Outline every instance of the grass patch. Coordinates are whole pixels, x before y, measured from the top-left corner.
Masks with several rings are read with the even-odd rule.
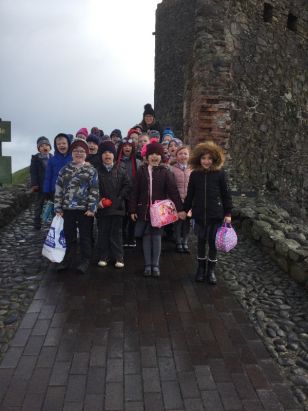
[[[26,184],[29,182],[30,176],[30,168],[29,166],[17,171],[12,174],[12,184],[15,185],[22,184]]]

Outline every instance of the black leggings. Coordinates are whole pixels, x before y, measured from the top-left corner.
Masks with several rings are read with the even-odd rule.
[[[197,258],[201,260],[206,259],[206,245],[208,242],[208,256],[209,260],[214,261],[216,260],[217,252],[216,248],[215,243],[216,234],[217,230],[221,224],[220,222],[215,222],[213,223],[209,223],[205,225],[197,225],[196,229],[197,239]]]

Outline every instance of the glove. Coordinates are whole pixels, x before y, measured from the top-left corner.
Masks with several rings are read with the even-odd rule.
[[[111,206],[112,204],[112,200],[104,197],[104,199],[103,197],[100,201],[100,204],[102,208],[107,208]]]
[[[32,185],[31,190],[32,193],[40,191],[39,190],[39,186],[33,186]]]

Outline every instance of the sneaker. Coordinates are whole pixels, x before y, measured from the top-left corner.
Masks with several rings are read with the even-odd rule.
[[[176,243],[176,252],[179,253],[183,253],[184,252],[182,244],[178,243],[177,245]]]
[[[115,268],[123,268],[124,266],[124,262],[118,261],[115,263]]]
[[[151,267],[146,266],[144,271],[143,276],[148,277],[150,277],[152,275],[151,268]]]
[[[101,260],[98,262],[98,266],[102,267],[106,267],[107,265],[107,261],[105,260]]]
[[[190,254],[190,252],[189,248],[187,244],[183,244],[182,246],[184,254],[185,253]]]
[[[137,241],[133,240],[129,242],[128,245],[129,248],[133,248],[136,247],[136,242]]]
[[[155,277],[159,277],[160,275],[160,271],[159,267],[153,267],[152,272],[152,276]]]

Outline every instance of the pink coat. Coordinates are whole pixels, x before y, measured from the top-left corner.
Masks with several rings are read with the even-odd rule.
[[[175,177],[176,185],[180,195],[182,201],[184,201],[185,197],[186,197],[187,193],[188,184],[190,175],[192,170],[188,167],[184,170],[182,170],[179,166],[177,162],[175,165],[171,166],[171,170],[173,173]]]

